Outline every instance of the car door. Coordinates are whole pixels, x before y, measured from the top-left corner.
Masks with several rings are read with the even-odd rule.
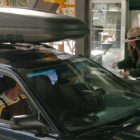
[[[34,130],[26,128],[21,130],[20,128],[16,130],[12,129],[13,128],[11,124],[14,123],[13,118],[9,119],[11,120],[0,119],[0,140],[41,140],[39,139],[48,140],[53,140],[55,139],[55,135],[54,137],[49,137],[49,132],[48,132],[43,136],[38,133],[38,128]],[[1,95],[3,89],[4,89],[3,86],[5,86],[1,83],[3,82],[2,79],[6,76],[8,75],[2,72],[1,73],[1,68],[0,71],[1,79],[0,84],[0,88],[1,90],[2,89],[1,91],[0,89],[0,95]],[[40,123],[41,121],[36,118],[35,117],[35,122]],[[30,106],[34,107],[33,106],[32,104],[31,106],[31,102],[30,99],[28,99],[30,102]],[[10,78],[14,76],[11,76],[14,74],[11,74]],[[27,122],[26,125],[27,123],[31,124],[31,122]],[[8,77],[10,74],[9,72]],[[32,108],[31,108],[32,110],[34,109]],[[31,115],[32,117],[32,114]]]
[[[35,134],[28,131],[13,130],[9,127],[9,123],[11,122],[7,123],[2,121],[0,121],[0,140],[41,140],[39,139],[48,140],[55,140],[54,138],[44,137],[35,136]]]
[[[0,123],[0,139],[3,140],[20,140],[18,139],[22,140],[26,140],[24,139],[29,140],[37,140],[40,138],[37,138],[32,134],[28,132],[18,131],[13,130],[8,127],[6,123]]]

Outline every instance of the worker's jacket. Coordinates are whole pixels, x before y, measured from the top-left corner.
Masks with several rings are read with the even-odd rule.
[[[117,63],[119,69],[129,70],[130,75],[134,77],[140,77],[140,62],[137,61],[132,59],[131,57],[127,57],[127,58]]]

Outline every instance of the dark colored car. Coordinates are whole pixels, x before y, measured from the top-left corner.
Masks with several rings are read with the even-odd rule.
[[[22,39],[12,33],[9,44],[5,43],[8,41],[8,29],[7,32],[5,40],[1,38],[0,51],[0,94],[9,86],[8,81],[4,81],[6,76],[14,80],[19,84],[27,98],[29,107],[31,111],[30,115],[25,114],[13,116],[9,120],[0,118],[0,139],[5,140],[35,140],[39,139],[46,140],[101,140],[110,140],[108,139],[118,140],[122,139],[129,140],[133,140],[140,139],[140,93],[132,86],[91,60],[84,57],[71,55],[61,52],[41,43],[43,41],[33,41],[32,34],[25,32],[29,35],[31,35],[31,39],[27,41],[24,35]],[[81,30],[85,29],[82,22],[72,19],[69,21],[74,20],[77,25],[81,24],[79,31],[75,28],[75,24],[72,26],[75,33],[74,37],[81,36]],[[20,34],[24,33],[23,30],[18,30]],[[22,43],[31,43],[29,44],[20,44]],[[8,17],[4,15],[4,19]],[[13,31],[15,27],[11,27]],[[72,23],[64,21],[66,23]],[[66,37],[72,37],[71,35]],[[53,39],[53,41],[57,38]],[[0,110],[1,112],[1,105]]]
[[[18,82],[21,87],[28,98],[30,107],[32,111],[32,116],[18,116],[14,117],[10,120],[0,120],[0,139],[21,139],[87,139],[115,139],[119,138],[129,139],[126,137],[139,137],[139,125],[140,117],[139,119],[140,96],[139,92],[135,90],[132,86],[126,83],[105,69],[89,59],[82,57],[70,55],[42,45],[42,49],[21,50],[17,50],[18,45],[11,45],[10,48],[17,47],[14,49],[1,49],[0,54],[0,89],[3,90],[3,86],[2,83],[5,76],[10,77]],[[8,48],[7,45],[3,44],[3,48]]]

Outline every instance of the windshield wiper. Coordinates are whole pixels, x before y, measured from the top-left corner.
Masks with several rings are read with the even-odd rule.
[[[125,123],[124,122],[122,126],[123,128],[127,127],[138,124],[139,122],[140,124],[140,117],[133,117],[127,121]]]
[[[103,135],[111,133],[118,131],[122,129],[122,127],[118,125],[107,125],[109,126],[104,126],[96,128],[93,128],[93,130],[90,129],[90,130],[86,132],[79,135],[77,136],[79,137],[90,136],[94,136]]]
[[[91,131],[91,129],[88,131],[79,135],[78,136],[78,137],[89,136],[94,136],[103,135],[110,134],[114,134],[114,133],[129,127],[133,127],[132,126],[137,124],[140,123],[140,117],[132,117],[132,118],[120,125],[108,125],[96,128],[93,128]]]

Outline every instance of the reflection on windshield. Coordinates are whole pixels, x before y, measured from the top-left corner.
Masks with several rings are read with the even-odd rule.
[[[37,71],[28,73],[27,76],[33,85],[38,91],[46,103],[54,113],[65,126],[67,128],[71,130],[78,129],[82,129],[88,127],[94,127],[108,123],[122,118],[129,115],[134,112],[139,105],[139,94],[137,95],[136,91],[131,88],[130,85],[124,84],[121,81],[121,80],[101,67],[88,60],[78,62],[68,63],[54,67],[50,69],[42,70]]]

